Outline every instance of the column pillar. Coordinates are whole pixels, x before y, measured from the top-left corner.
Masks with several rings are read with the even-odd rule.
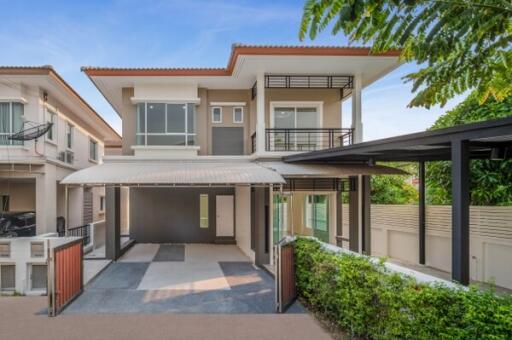
[[[257,92],[256,97],[256,152],[259,154],[265,152],[265,142],[266,138],[265,133],[265,78],[263,73],[257,74],[257,83],[256,88]]]
[[[255,261],[256,265],[268,264],[270,262],[269,253],[269,249],[271,246],[269,243],[269,224],[268,217],[269,215],[267,201],[269,194],[268,188],[262,187],[256,187],[254,194],[254,212],[255,234]]]
[[[452,178],[452,279],[457,281],[462,284],[466,285],[470,282],[469,261],[469,215],[470,195],[469,186],[470,182],[469,165],[469,142],[464,140],[455,140],[451,142]]]
[[[361,229],[362,239],[361,252],[368,255],[371,255],[371,176],[361,176],[361,181],[362,185],[361,190],[361,212],[362,216],[361,223],[362,221]]]
[[[336,245],[341,248],[343,247],[343,214],[342,216],[343,212],[342,190],[337,190],[336,193],[335,203],[336,205],[336,232],[335,245]]]
[[[106,232],[105,246],[106,248],[106,258],[114,260],[118,259],[120,255],[120,242],[121,228],[120,187],[107,186],[105,189],[105,202],[106,226],[105,224]]]
[[[362,112],[362,81],[360,75],[355,75],[353,80],[354,86],[352,93],[352,117],[353,139],[353,143],[361,143],[363,140],[363,135]]]
[[[420,161],[418,165],[419,170],[418,174],[419,180],[418,184],[419,198],[419,233],[418,237],[419,243],[419,263],[423,265],[425,264],[425,258],[426,250],[425,246],[426,234],[425,201],[425,161]]]
[[[44,174],[40,174],[36,175],[35,183],[36,213],[36,233],[41,234],[53,232],[56,232],[57,204],[57,187],[56,170],[54,165],[45,164],[44,169]]]
[[[357,176],[350,176],[349,179],[350,190],[349,193],[349,250],[359,252],[359,197],[358,187],[359,185]]]

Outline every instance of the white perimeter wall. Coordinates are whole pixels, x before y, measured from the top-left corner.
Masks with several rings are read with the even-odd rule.
[[[251,248],[251,190],[249,186],[237,186],[235,189],[235,231],[237,246],[253,261],[255,260],[255,256],[254,252]]]
[[[470,270],[471,280],[484,281],[493,281],[499,286],[512,289],[512,207],[484,206],[470,206]],[[371,205],[372,245],[372,255],[385,256],[409,263],[418,264],[418,205]],[[426,265],[438,269],[451,272],[451,206],[426,206]],[[344,225],[348,225],[348,206],[344,204]]]

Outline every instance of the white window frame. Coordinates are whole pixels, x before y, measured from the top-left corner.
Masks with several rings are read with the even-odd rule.
[[[66,124],[66,149],[70,151],[74,150],[73,149],[74,143],[74,126],[71,122],[67,121]]]
[[[189,144],[189,136],[196,136],[196,131],[192,132],[188,132],[188,117],[189,113],[188,107],[190,104],[195,105],[197,104],[190,102],[176,102],[170,103],[164,102],[153,101],[149,102],[143,102],[136,104],[144,104],[144,121],[145,127],[144,132],[135,132],[136,138],[141,135],[144,139],[144,144],[135,144],[141,146],[148,146],[148,140],[147,136],[185,136],[185,146],[195,146],[196,144]],[[185,109],[185,132],[167,132],[167,108],[168,104],[175,104],[184,105]],[[147,108],[148,104],[164,104],[165,110],[165,132],[154,133],[148,132],[148,125]],[[195,118],[194,116],[194,121],[197,127],[197,114]],[[138,115],[138,108],[135,113]],[[154,146],[151,143],[149,146]],[[138,117],[136,117],[137,121],[138,123]]]
[[[46,121],[49,123],[53,123],[52,127],[50,129],[52,132],[52,138],[48,138],[48,133],[45,135],[46,141],[50,142],[55,144],[57,141],[58,130],[57,126],[58,118],[58,113],[53,110],[46,108]]]
[[[98,141],[90,137],[89,138],[89,161],[91,161],[97,163],[98,161],[99,156],[98,149]],[[91,145],[94,144],[95,146],[94,158],[91,158]]]
[[[244,122],[244,108],[241,106],[237,106],[233,107],[233,123],[238,124],[243,124]],[[239,109],[241,114],[241,120],[237,121],[236,118],[236,110]]]
[[[222,107],[218,106],[215,106],[211,108],[211,115],[212,123],[217,124],[222,123],[223,119],[223,112]],[[218,109],[220,113],[220,120],[215,120],[214,110]]]
[[[23,117],[25,113],[25,103],[20,101],[4,101],[0,100],[0,103],[4,103],[2,104],[8,103],[9,105],[10,132],[0,132],[0,136],[10,136],[17,132],[18,131],[14,131],[14,114],[13,105],[14,103],[21,104],[23,107]],[[12,140],[11,139],[9,144],[2,144],[2,146],[23,146],[24,142],[22,141],[17,144],[13,143],[17,141]]]

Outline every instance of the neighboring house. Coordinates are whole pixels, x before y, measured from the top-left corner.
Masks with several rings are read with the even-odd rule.
[[[100,187],[93,188],[81,187],[72,188],[66,193],[65,186],[58,183],[66,176],[78,170],[101,163],[104,152],[104,140],[119,142],[120,137],[73,89],[51,66],[31,67],[14,67],[0,66],[0,195],[2,212],[36,211],[36,234],[56,233],[57,217],[64,217],[67,229],[102,219],[104,214],[100,206],[104,190]],[[10,135],[30,126],[47,123],[53,124],[50,130],[43,136],[35,140],[21,142],[8,140]]]
[[[335,166],[286,164],[281,160],[283,156],[363,141],[361,90],[401,65],[396,52],[373,56],[368,48],[234,45],[226,68],[132,68],[84,67],[84,71],[121,117],[123,136],[121,150],[114,155],[105,157],[103,164],[79,171],[67,177],[63,182],[71,187],[79,185],[106,185],[106,200],[107,258],[118,258],[122,252],[121,235],[127,233],[135,242],[166,242],[235,243],[259,265],[272,263],[272,245],[287,234],[315,235],[321,239],[336,244],[341,233],[341,209],[340,192],[354,187],[354,181],[364,183],[363,175],[394,172],[390,168],[362,165]],[[342,119],[342,101],[352,98],[352,119],[350,123]]]

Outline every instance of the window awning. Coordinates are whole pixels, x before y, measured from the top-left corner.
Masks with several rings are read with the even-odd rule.
[[[364,175],[386,175],[399,174],[397,175],[408,174],[404,171],[399,169],[379,165],[353,164],[341,164],[337,165],[292,163],[288,163],[277,161],[270,161],[257,163],[267,168],[274,170],[284,177],[291,178],[318,177],[335,178],[345,178],[349,176]]]
[[[122,161],[105,163],[84,169],[71,174],[62,180],[60,184],[75,185],[125,185],[129,186],[146,185],[226,185],[249,184],[260,185],[285,183],[283,177],[275,171],[250,161],[228,161],[177,160],[157,161],[147,160],[145,161]]]

